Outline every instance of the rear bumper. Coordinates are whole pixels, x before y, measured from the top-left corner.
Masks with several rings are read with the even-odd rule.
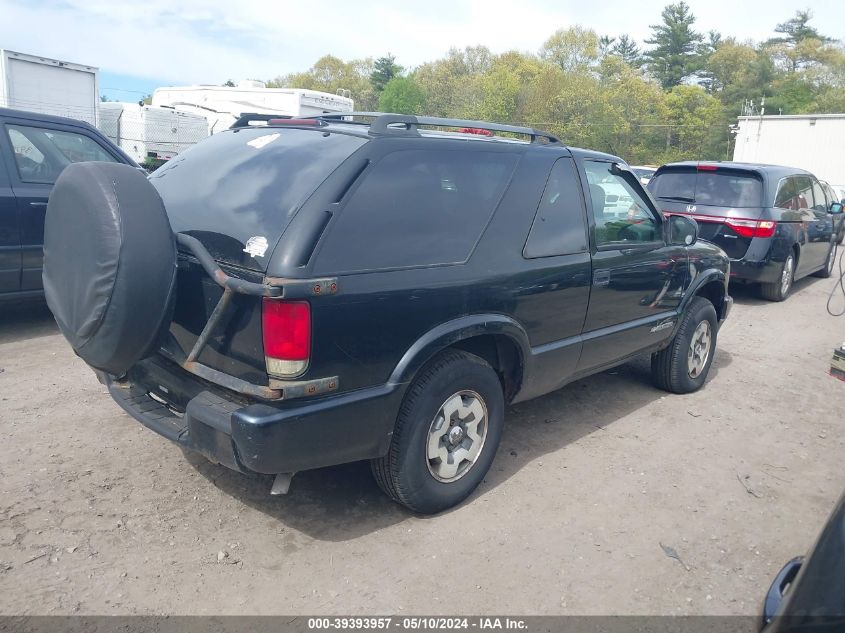
[[[777,281],[780,277],[781,272],[782,262],[774,261],[770,259],[762,261],[750,261],[744,259],[740,260],[731,260],[730,265],[730,275],[731,279],[739,279],[755,283],[769,283]]]
[[[298,401],[294,406],[255,404],[245,406],[207,390],[201,391],[189,400],[183,414],[174,413],[168,406],[151,397],[143,387],[102,376],[113,399],[128,413],[145,426],[185,448],[236,471],[268,474],[287,473],[378,457],[387,452],[402,392],[399,385],[385,385],[310,401]]]

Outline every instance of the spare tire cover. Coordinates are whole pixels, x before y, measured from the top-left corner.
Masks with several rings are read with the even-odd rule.
[[[47,206],[44,241],[43,283],[47,302],[63,334],[78,355],[91,366],[119,376],[153,350],[162,332],[169,324],[176,274],[176,246],[163,203],[157,192],[140,170],[124,164],[87,162],[68,165],[57,180]]]

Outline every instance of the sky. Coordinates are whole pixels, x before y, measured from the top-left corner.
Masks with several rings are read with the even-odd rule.
[[[415,3],[375,0],[322,0],[318,3],[250,0],[58,0],[0,0],[0,48],[100,67],[100,91],[111,99],[134,102],[158,86],[213,83],[250,78],[266,79],[305,69],[328,52],[344,59],[379,56],[391,52],[406,69],[443,56],[450,48],[484,44],[496,53],[512,49],[535,52],[555,30],[578,24],[604,35],[628,34],[642,44],[668,0],[601,0],[594,2],[563,0],[427,0]],[[817,29],[837,39],[845,37],[845,2],[837,0],[688,0],[702,33],[714,28],[726,35],[758,41],[772,37],[774,25],[791,17],[797,8],[811,8]]]

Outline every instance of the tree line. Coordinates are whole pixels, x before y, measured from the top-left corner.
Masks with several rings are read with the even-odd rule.
[[[371,110],[495,121],[533,126],[559,134],[566,144],[611,152],[633,163],[659,164],[679,159],[729,159],[732,148],[731,128],[739,114],[760,114],[763,102],[766,114],[845,112],[845,48],[813,26],[811,10],[801,10],[775,26],[776,37],[763,42],[742,41],[715,31],[699,33],[690,7],[683,1],[665,6],[657,24],[650,26],[651,35],[641,44],[629,36],[609,37],[578,25],[554,32],[535,53],[510,51],[495,55],[485,45],[450,50],[445,57],[405,70],[392,55],[346,61],[327,54],[306,71],[275,78],[267,86],[314,89],[334,93],[341,89],[350,90],[357,110]]]

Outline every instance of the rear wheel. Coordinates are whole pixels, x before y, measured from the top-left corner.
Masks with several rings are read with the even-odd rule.
[[[411,385],[400,410],[388,455],[371,461],[372,470],[379,487],[394,500],[419,513],[436,513],[459,503],[472,493],[487,473],[495,455],[502,432],[504,415],[504,398],[498,375],[483,359],[463,351],[449,350],[429,363]]]
[[[815,276],[822,278],[827,278],[831,277],[836,259],[837,249],[837,245],[832,242],[824,268],[812,274]]]
[[[789,254],[783,263],[777,280],[773,282],[761,284],[760,290],[762,297],[770,301],[782,301],[787,298],[791,290],[794,279],[795,259],[794,254]]]
[[[718,327],[717,315],[713,304],[701,297],[695,297],[685,312],[678,330],[669,347],[652,356],[652,376],[656,386],[669,392],[682,394],[696,391],[703,386],[711,367],[715,351]]]

